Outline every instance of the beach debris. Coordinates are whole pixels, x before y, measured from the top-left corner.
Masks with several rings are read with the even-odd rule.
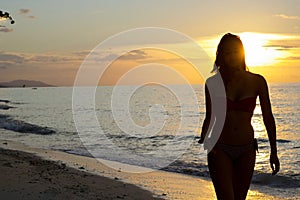
[[[66,164],[65,163],[61,163],[61,165],[64,169],[66,166]]]
[[[61,160],[57,162],[57,164],[59,167],[59,169],[65,169],[66,168],[66,164],[65,163],[64,164]]]

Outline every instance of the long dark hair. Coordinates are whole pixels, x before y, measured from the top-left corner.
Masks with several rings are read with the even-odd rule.
[[[242,52],[243,58],[242,63],[242,67],[244,70],[248,70],[247,66],[246,65],[245,58],[244,47],[242,42],[239,36],[230,33],[226,33],[221,39],[219,44],[218,45],[216,53],[216,59],[214,63],[214,66],[212,72],[217,72],[220,68],[224,67],[224,47],[229,44],[227,43],[230,41],[236,41],[240,46],[240,48]]]

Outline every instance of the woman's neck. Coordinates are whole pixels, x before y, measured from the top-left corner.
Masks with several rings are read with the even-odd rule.
[[[234,75],[232,74],[238,73],[244,71],[242,68],[234,67],[221,67],[219,71],[223,74]]]
[[[224,82],[225,88],[227,88],[227,85],[231,82],[235,80],[239,80],[240,79],[242,74],[240,74],[244,72],[244,70],[236,68],[231,69],[233,68],[222,69],[222,68],[218,71],[220,71],[222,78]]]

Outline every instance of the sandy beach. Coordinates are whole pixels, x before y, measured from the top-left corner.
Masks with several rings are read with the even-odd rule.
[[[141,199],[141,198],[150,200],[160,198],[154,198],[152,193],[134,185],[119,181],[117,177],[113,179],[101,176],[98,176],[84,171],[73,168],[67,167],[64,163],[46,160],[41,159],[35,155],[19,151],[12,150],[0,149],[1,157],[0,168],[2,172],[0,176],[1,181],[0,186],[0,193],[1,199],[99,199]],[[78,168],[83,169],[83,167]]]
[[[6,199],[187,199],[191,200],[212,199],[216,199],[214,193],[211,181],[191,176],[168,172],[158,170],[146,173],[131,173],[123,172],[122,169],[115,170],[103,164],[95,159],[82,156],[68,154],[63,152],[29,147],[22,144],[10,141],[1,141],[0,147],[1,159],[0,169],[1,171],[0,196]],[[249,191],[247,199],[280,199],[260,193],[254,190]]]

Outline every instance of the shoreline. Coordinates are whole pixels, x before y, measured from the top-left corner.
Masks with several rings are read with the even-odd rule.
[[[162,198],[154,197],[153,193],[135,185],[128,183],[121,182],[116,176],[114,179],[94,174],[84,170],[81,166],[77,169],[66,165],[65,163],[57,161],[42,159],[39,156],[29,153],[23,151],[0,148],[1,159],[0,164],[0,168],[2,172],[0,176],[1,181],[0,186],[0,194],[1,198],[8,199],[73,199],[77,200],[84,199],[133,199],[140,199],[141,195],[144,199],[151,200],[158,200]]]
[[[0,140],[1,163],[0,168],[4,172],[1,176],[8,173],[9,179],[1,177],[1,180],[7,180],[12,183],[7,185],[7,181],[2,181],[0,193],[6,195],[23,195],[24,199],[62,199],[60,198],[52,198],[54,194],[58,197],[71,192],[72,199],[140,199],[142,194],[143,199],[195,199],[199,200],[204,199],[216,199],[213,187],[212,182],[208,179],[170,172],[162,171],[158,170],[144,173],[131,173],[123,172],[122,169],[116,170],[105,165],[94,158],[70,154],[60,151],[29,147],[21,143],[4,140]],[[247,199],[283,199],[264,194],[250,188]],[[42,188],[39,193],[32,191],[35,198],[26,198],[28,190],[34,188],[33,185],[38,185],[38,188]],[[60,189],[56,189],[55,184],[61,185]],[[20,173],[23,184],[20,185]],[[83,186],[77,183],[84,182]],[[48,198],[39,198],[43,195]],[[27,175],[30,170],[31,176]],[[58,181],[63,178],[63,181]]]

